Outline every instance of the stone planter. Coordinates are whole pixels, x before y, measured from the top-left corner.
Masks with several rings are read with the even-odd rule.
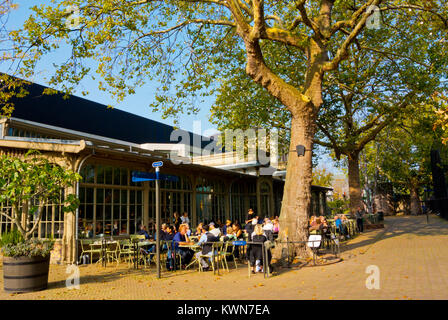
[[[19,257],[15,258],[11,257],[3,257],[3,267],[4,291],[7,292],[17,293],[38,291],[46,289],[48,284],[48,280],[50,256],[46,257]]]

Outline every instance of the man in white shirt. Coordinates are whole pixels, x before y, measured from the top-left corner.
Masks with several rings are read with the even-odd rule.
[[[215,227],[215,225],[212,221],[209,225],[210,234],[211,232],[214,236],[219,238],[221,233],[220,229]]]

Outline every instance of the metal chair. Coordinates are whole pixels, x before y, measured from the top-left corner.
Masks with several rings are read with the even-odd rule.
[[[98,253],[99,256],[101,256],[102,249],[100,247],[98,248],[92,248],[91,244],[95,243],[94,242],[94,240],[88,239],[90,240],[86,240],[82,239],[84,240],[80,240],[81,250],[81,252],[78,263],[80,263],[80,262],[82,258],[85,254],[90,255],[90,263],[94,262],[93,261],[93,254]]]
[[[129,266],[131,263],[132,259],[134,255],[134,248],[132,243],[131,240],[127,239],[120,242],[119,257],[120,260],[123,257],[121,256],[125,256],[125,262],[127,259]]]
[[[115,241],[115,242],[108,243],[106,246],[106,258],[109,263],[109,259],[112,261],[116,261],[118,266],[119,262],[120,246],[118,242]]]
[[[226,269],[229,273],[229,269],[227,261],[227,257],[232,257],[236,269],[238,268],[237,266],[236,259],[234,255],[235,247],[232,242],[228,241],[229,242],[226,242],[222,251],[222,257],[223,268]],[[230,247],[230,252],[229,250]]]

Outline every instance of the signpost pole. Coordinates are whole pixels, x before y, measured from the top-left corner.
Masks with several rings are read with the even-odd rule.
[[[155,182],[156,186],[156,245],[157,265],[157,278],[160,279],[160,227],[161,229],[160,222],[160,211],[159,182],[159,167],[155,167],[156,173],[156,178]]]

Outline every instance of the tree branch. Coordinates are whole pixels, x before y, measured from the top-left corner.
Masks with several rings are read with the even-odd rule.
[[[323,67],[323,71],[331,71],[336,69],[341,61],[345,59],[348,55],[348,49],[351,44],[362,31],[369,16],[371,16],[365,13],[348,36],[340,47],[337,51],[335,56],[332,61],[326,63]],[[373,5],[378,5],[381,0],[371,0],[366,4]]]

